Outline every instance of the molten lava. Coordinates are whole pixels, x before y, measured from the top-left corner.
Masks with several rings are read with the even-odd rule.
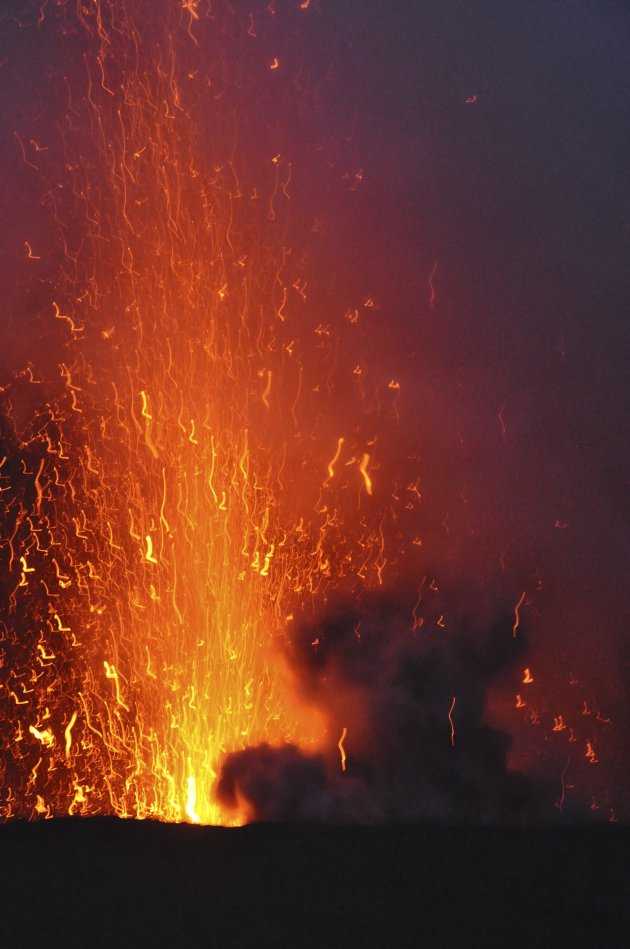
[[[417,820],[513,820],[515,815],[570,811],[576,780],[585,785],[594,810],[616,814],[603,773],[614,727],[571,657],[529,648],[528,633],[546,597],[527,525],[526,552],[485,539],[477,456],[488,451],[450,417],[449,397],[436,393],[417,327],[437,326],[448,269],[430,253],[425,273],[413,273],[400,322],[390,319],[399,247],[386,235],[353,249],[375,273],[373,289],[348,267],[330,275],[325,268],[350,233],[336,200],[364,188],[364,170],[331,153],[304,117],[318,102],[318,81],[295,40],[298,22],[320,13],[310,1],[260,4],[180,0],[29,0],[5,22],[34,63],[29,110],[15,107],[10,139],[19,223],[4,223],[14,272],[7,280],[6,341],[0,356],[0,818],[101,814],[208,823],[239,823],[246,819]],[[510,402],[497,400],[486,435],[515,451]],[[328,196],[332,225],[299,180],[335,174]],[[541,788],[514,771],[531,771],[541,761]],[[300,117],[304,141],[294,148],[292,123]],[[457,387],[463,372],[457,351],[450,363]],[[484,514],[501,521],[500,503]],[[388,248],[380,263],[368,249]]]
[[[50,293],[41,318],[45,357],[26,366],[2,390],[3,447],[0,474],[4,503],[2,532],[3,640],[9,644],[1,674],[6,697],[2,735],[5,765],[1,807],[2,815],[113,814],[208,822],[226,819],[211,794],[221,756],[258,740],[315,742],[320,725],[291,700],[273,644],[284,638],[292,611],[308,604],[326,585],[348,575],[373,583],[383,566],[383,513],[363,513],[365,493],[372,495],[371,456],[350,432],[338,437],[334,471],[326,465],[329,443],[311,448],[317,413],[330,410],[321,383],[322,329],[311,344],[304,318],[305,286],[289,269],[282,236],[292,167],[273,154],[259,158],[267,177],[259,184],[241,182],[221,105],[223,57],[208,62],[208,33],[221,43],[221,28],[194,3],[166,2],[156,15],[137,0],[94,0],[83,5],[44,5],[35,28],[53,34],[81,64],[55,80],[63,97],[59,126],[45,144],[18,132],[24,160],[38,180],[45,212],[54,218],[57,244],[45,260],[34,235],[27,245],[29,262],[43,262]],[[218,142],[209,152],[199,136],[202,123],[210,127]],[[362,510],[349,527],[343,507]]]

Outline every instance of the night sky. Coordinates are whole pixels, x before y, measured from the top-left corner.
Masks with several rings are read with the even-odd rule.
[[[531,665],[542,681],[542,703],[576,705],[571,679],[580,681],[580,700],[612,721],[601,742],[609,759],[581,803],[610,794],[627,814],[628,648],[628,415],[627,124],[629,13],[622,3],[379,2],[317,5],[300,38],[314,74],[326,78],[318,88],[318,109],[304,111],[284,134],[296,151],[295,174],[316,212],[325,239],[312,251],[334,305],[350,305],[365,290],[378,302],[361,352],[374,378],[400,380],[402,413],[397,444],[417,450],[430,515],[423,525],[436,574],[475,609],[527,590],[532,602],[522,612]],[[499,724],[516,734],[514,764],[558,775],[566,759],[533,729],[520,727],[491,701]],[[299,144],[310,137],[316,153],[301,154]],[[338,198],[346,179],[353,194]],[[429,306],[431,271],[436,300]]]
[[[460,553],[445,551],[444,558],[476,585],[493,584],[492,567],[507,544],[513,569],[539,571],[544,584],[527,625],[534,661],[559,690],[568,667],[617,718],[620,790],[626,785],[628,651],[626,646],[628,545],[627,412],[628,399],[627,238],[628,191],[625,168],[628,151],[628,10],[615,3],[431,4],[398,4],[358,27],[357,50],[364,93],[360,137],[369,140],[366,179],[373,177],[379,219],[392,221],[378,236],[396,248],[394,272],[405,320],[401,336],[418,355],[409,374],[418,416],[425,415],[427,400],[433,396],[444,442],[455,428],[462,438],[462,455],[435,465],[467,490],[466,526],[476,532],[470,555],[465,540]],[[437,260],[435,309],[428,318],[413,307],[432,259]],[[417,332],[418,321],[428,327],[428,346]],[[496,415],[503,405],[504,438]]]
[[[525,664],[533,669],[548,719],[558,709],[588,707],[611,722],[601,730],[601,755],[596,778],[579,762],[580,802],[572,816],[585,817],[591,796],[615,806],[618,817],[628,819],[628,619],[630,614],[628,524],[628,204],[630,14],[623,2],[467,0],[312,0],[308,8],[278,0],[273,17],[264,3],[251,2],[257,36],[250,39],[233,29],[227,47],[233,63],[222,76],[228,103],[222,117],[234,138],[229,145],[245,181],[256,176],[257,153],[281,153],[292,165],[292,195],[284,226],[306,273],[316,274],[313,309],[343,329],[343,314],[369,297],[375,302],[354,338],[341,329],[342,360],[362,362],[372,396],[359,426],[378,427],[377,396],[392,379],[400,383],[399,417],[380,466],[384,478],[394,476],[397,461],[417,453],[426,511],[422,525],[429,568],[462,609],[478,614],[511,611],[523,590],[528,592],[521,619],[527,658],[488,687],[487,712],[492,723],[514,737],[512,765],[557,783],[567,753],[551,747],[552,738],[509,711]],[[11,1],[0,16],[1,215],[0,385],[43,345],[37,321],[44,297],[26,286],[25,239],[53,240],[25,171],[14,129],[53,127],[46,75],[78,67],[58,60],[66,47],[32,30],[40,5]],[[256,65],[276,57],[281,68],[256,84]],[[338,417],[350,413],[339,381]]]
[[[376,520],[386,510],[389,548],[383,586],[335,582],[279,638],[286,680],[302,702],[318,707],[327,739],[315,749],[256,744],[226,756],[217,793],[227,808],[236,801],[254,823],[238,830],[109,817],[106,795],[85,818],[0,825],[0,940],[8,945],[236,947],[626,945],[630,795],[629,153],[630,9],[614,0],[201,0],[200,46],[179,35],[178,55],[190,49],[190,71],[210,80],[186,95],[196,126],[200,168],[232,165],[243,195],[258,194],[235,216],[235,241],[261,248],[260,270],[253,270],[253,290],[273,287],[274,260],[287,249],[285,267],[309,302],[288,303],[284,342],[294,333],[305,386],[288,436],[287,487],[277,506],[290,517],[315,483],[317,489],[341,432],[352,451],[368,451],[375,496],[360,493],[356,463],[338,497]],[[62,129],[71,108],[67,90],[84,90],[83,52],[97,48],[79,29],[63,33],[64,0],[3,0],[0,11],[0,813],[45,814],[18,805],[6,775],[23,776],[14,756],[16,720],[32,721],[10,702],[11,671],[38,632],[27,612],[14,613],[6,534],[14,529],[5,472],[13,490],[35,505],[29,471],[38,459],[14,434],[19,423],[61,399],[58,365],[69,352],[66,326],[50,318],[65,255],[52,211],[58,193],[66,234],[80,246],[83,217],[72,215],[69,167],[83,141],[87,179],[101,158],[88,129]],[[276,192],[276,215],[265,214],[277,155],[283,172],[291,165],[290,198]],[[145,0],[147,49],[162,30],[165,0]],[[88,354],[105,380],[110,356],[104,344]],[[52,722],[59,731],[75,697],[63,695]],[[24,370],[32,364],[41,388],[24,386]],[[342,773],[338,740],[343,725],[348,769]],[[411,481],[422,503],[404,508]],[[50,145],[41,155],[30,138]]]

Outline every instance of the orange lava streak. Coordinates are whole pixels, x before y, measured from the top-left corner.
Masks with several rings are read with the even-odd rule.
[[[346,772],[346,755],[344,747],[344,742],[347,735],[347,728],[343,727],[342,733],[340,738],[338,742],[338,747],[340,752],[340,756],[341,768],[342,772]]]
[[[455,731],[454,724],[452,716],[456,703],[456,696],[453,696],[452,703],[449,710],[448,715],[449,722],[451,727],[451,742],[453,748],[455,745]]]
[[[344,442],[344,438],[339,436],[335,454],[328,464],[327,468],[328,472],[328,478],[331,479],[334,477],[334,471],[336,463],[339,459]]]
[[[520,620],[519,611],[525,600],[526,594],[524,590],[514,608],[514,615],[515,617],[513,627],[513,637],[516,637],[517,631],[519,624]]]
[[[361,475],[362,474],[368,495],[372,495],[372,482],[370,477],[368,474],[367,469],[370,459],[370,455],[367,453],[363,453],[359,467]]]

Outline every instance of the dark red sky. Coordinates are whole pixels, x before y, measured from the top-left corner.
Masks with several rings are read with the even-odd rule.
[[[525,616],[533,664],[543,673],[546,695],[561,704],[573,702],[568,672],[583,683],[584,694],[616,722],[610,752],[618,793],[628,785],[624,765],[628,723],[629,514],[628,433],[628,188],[627,183],[630,14],[623,3],[470,2],[313,3],[313,17],[288,43],[285,56],[303,48],[320,107],[301,111],[284,126],[278,117],[278,140],[295,151],[296,192],[320,218],[324,240],[313,252],[320,272],[328,274],[330,298],[348,305],[366,289],[379,302],[362,353],[375,381],[397,377],[402,385],[401,444],[414,443],[421,457],[427,502],[434,514],[433,550],[438,574],[468,588],[504,591],[499,559],[506,550],[508,586],[541,587]],[[435,306],[428,308],[428,277],[437,260]],[[364,177],[350,197],[346,189],[359,169]],[[441,520],[448,511],[450,531],[445,535]]]
[[[583,682],[585,691],[617,724],[611,749],[619,797],[628,717],[629,522],[628,421],[628,122],[630,15],[624,3],[468,0],[313,0],[307,11],[285,0],[271,17],[263,2],[247,4],[256,21],[257,39],[235,36],[234,100],[245,109],[235,120],[235,148],[245,170],[256,148],[280,150],[294,168],[289,229],[312,271],[322,275],[316,299],[339,314],[370,294],[378,304],[359,349],[375,390],[393,377],[401,382],[400,444],[421,456],[434,567],[446,582],[469,589],[534,589],[537,574],[544,583],[526,617],[533,664],[546,670],[550,691],[562,696],[569,670]],[[31,17],[40,4],[11,2],[1,24],[2,93],[0,154],[5,172],[0,183],[3,237],[0,266],[7,293],[0,307],[0,369],[6,374],[28,355],[35,303],[20,296],[23,242],[38,220],[13,132],[32,121],[47,127],[47,71],[76,68],[57,59],[66,48],[45,46],[32,31],[15,30],[14,17]],[[282,68],[259,85],[250,84],[255,67],[277,55]],[[430,309],[428,279],[436,261],[434,306]],[[507,547],[507,571],[498,565]],[[441,525],[448,512],[449,534]]]

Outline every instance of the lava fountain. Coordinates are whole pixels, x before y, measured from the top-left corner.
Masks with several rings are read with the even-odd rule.
[[[49,251],[31,235],[24,254],[47,295],[39,315],[41,360],[31,359],[2,389],[2,637],[5,644],[2,815],[99,814],[210,822],[226,819],[210,794],[221,755],[261,740],[316,742],[321,726],[289,696],[273,645],[286,637],[292,614],[344,577],[375,584],[384,565],[385,515],[365,505],[372,492],[369,470],[374,450],[344,431],[312,448],[313,433],[327,413],[325,332],[309,333],[304,281],[289,266],[289,250],[283,243],[292,168],[276,155],[264,156],[265,178],[257,184],[241,180],[222,100],[229,29],[196,2],[165,2],[156,13],[140,0],[93,0],[84,4],[44,4],[30,27],[61,45],[70,67],[50,75],[61,119],[40,141],[31,127],[14,132],[26,170],[41,194],[41,215],[53,223]],[[215,146],[201,147],[201,122],[213,131]],[[344,505],[356,511],[352,526],[343,515]]]
[[[389,340],[380,300],[346,267],[343,293],[330,291],[322,243],[331,243],[308,178],[330,167],[349,195],[362,188],[363,172],[330,154],[304,118],[318,107],[318,82],[294,40],[316,3],[238,4],[192,0],[38,0],[6,15],[17,45],[38,64],[30,80],[17,70],[30,111],[12,108],[8,171],[16,192],[4,196],[16,219],[5,224],[7,256],[16,265],[4,288],[0,396],[0,818],[98,815],[228,824],[249,820],[500,820],[599,809],[618,820],[599,760],[615,740],[612,718],[564,658],[540,663],[526,636],[529,618],[545,607],[544,577],[523,551],[487,553],[469,506],[465,472],[454,470],[476,436],[463,436],[421,374],[420,359],[399,365],[405,342]],[[427,317],[439,309],[440,262],[433,260],[421,278]],[[355,250],[369,260],[387,242],[378,236]],[[507,438],[504,401],[493,424],[502,443]],[[400,396],[411,381],[410,422]],[[465,564],[482,561],[473,584]],[[293,122],[304,139],[292,149]],[[343,232],[343,208],[332,224]],[[538,767],[541,781],[524,779]]]

